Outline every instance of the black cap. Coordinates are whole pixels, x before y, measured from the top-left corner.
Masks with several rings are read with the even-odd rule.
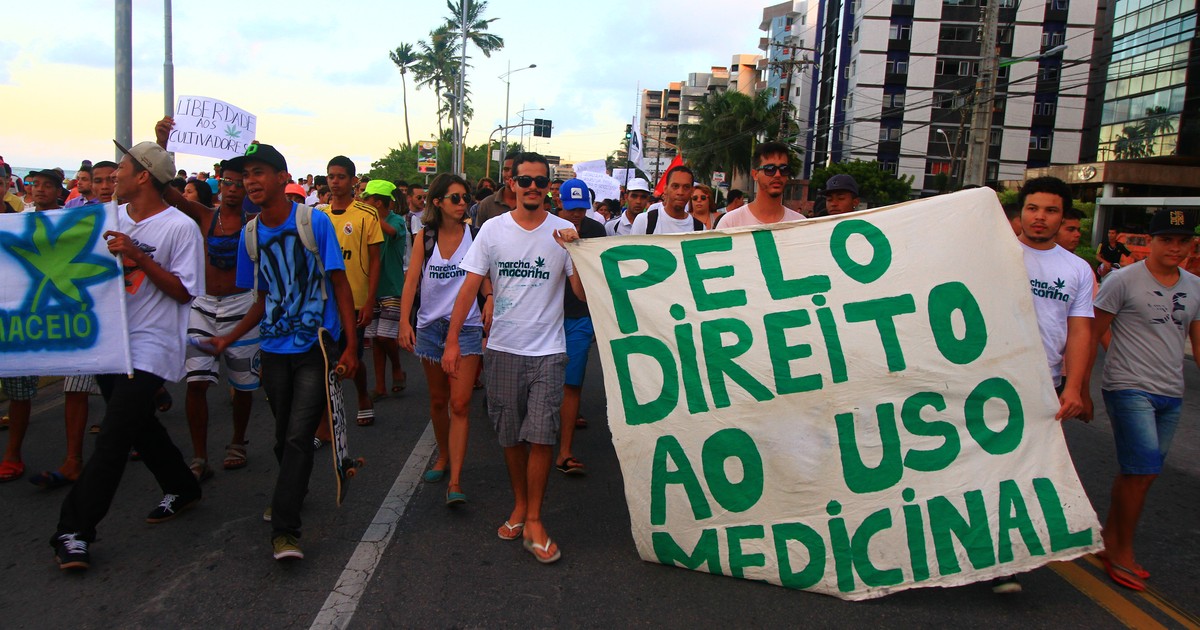
[[[271,145],[254,143],[248,146],[244,155],[226,161],[222,164],[223,168],[238,170],[244,169],[246,163],[255,161],[264,163],[281,172],[287,172],[286,160],[282,154]]]
[[[1148,232],[1151,236],[1164,235],[1195,235],[1197,221],[1195,213],[1178,209],[1163,209],[1155,212],[1151,220]]]
[[[826,194],[837,191],[848,191],[858,198],[859,194],[859,190],[856,182],[853,177],[847,174],[835,174],[827,180],[824,190]]]
[[[44,170],[32,171],[26,176],[27,179],[40,176],[48,178],[56,182],[57,185],[61,186],[64,180],[64,174],[60,171],[56,169],[42,169]]]

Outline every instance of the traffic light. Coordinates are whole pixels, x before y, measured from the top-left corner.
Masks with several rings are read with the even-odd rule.
[[[626,141],[632,140],[632,125],[628,123],[625,127],[625,135],[624,137]]]
[[[538,137],[550,138],[552,130],[552,121],[548,119],[534,119],[533,136]]]

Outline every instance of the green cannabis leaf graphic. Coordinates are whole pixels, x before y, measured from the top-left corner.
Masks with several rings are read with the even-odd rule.
[[[225,131],[226,136],[230,138],[237,138],[241,136],[241,131],[237,127],[233,125],[228,125]]]
[[[42,295],[47,286],[51,286],[64,296],[82,305],[90,301],[80,291],[81,286],[98,282],[117,274],[116,267],[92,255],[89,250],[97,237],[99,212],[75,213],[80,217],[73,222],[71,214],[66,215],[60,223],[58,232],[51,237],[50,220],[40,213],[34,218],[35,226],[28,239],[10,237],[5,238],[7,249],[22,259],[32,278],[38,278],[29,306],[30,312],[36,312],[47,298]]]

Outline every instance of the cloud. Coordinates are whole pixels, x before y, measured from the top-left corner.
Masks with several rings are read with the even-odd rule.
[[[388,59],[384,53],[377,58],[361,66],[351,68],[339,67],[323,72],[323,81],[336,86],[374,86],[386,84],[393,78],[399,78],[399,74],[395,67]]]
[[[112,42],[104,42],[94,37],[79,37],[60,41],[48,50],[45,54],[44,59],[50,62],[97,68],[113,68],[115,52]]]

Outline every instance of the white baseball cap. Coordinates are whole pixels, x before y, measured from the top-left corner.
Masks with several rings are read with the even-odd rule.
[[[639,191],[650,192],[650,188],[648,183],[645,179],[639,178],[634,178],[628,181],[627,191]]]

